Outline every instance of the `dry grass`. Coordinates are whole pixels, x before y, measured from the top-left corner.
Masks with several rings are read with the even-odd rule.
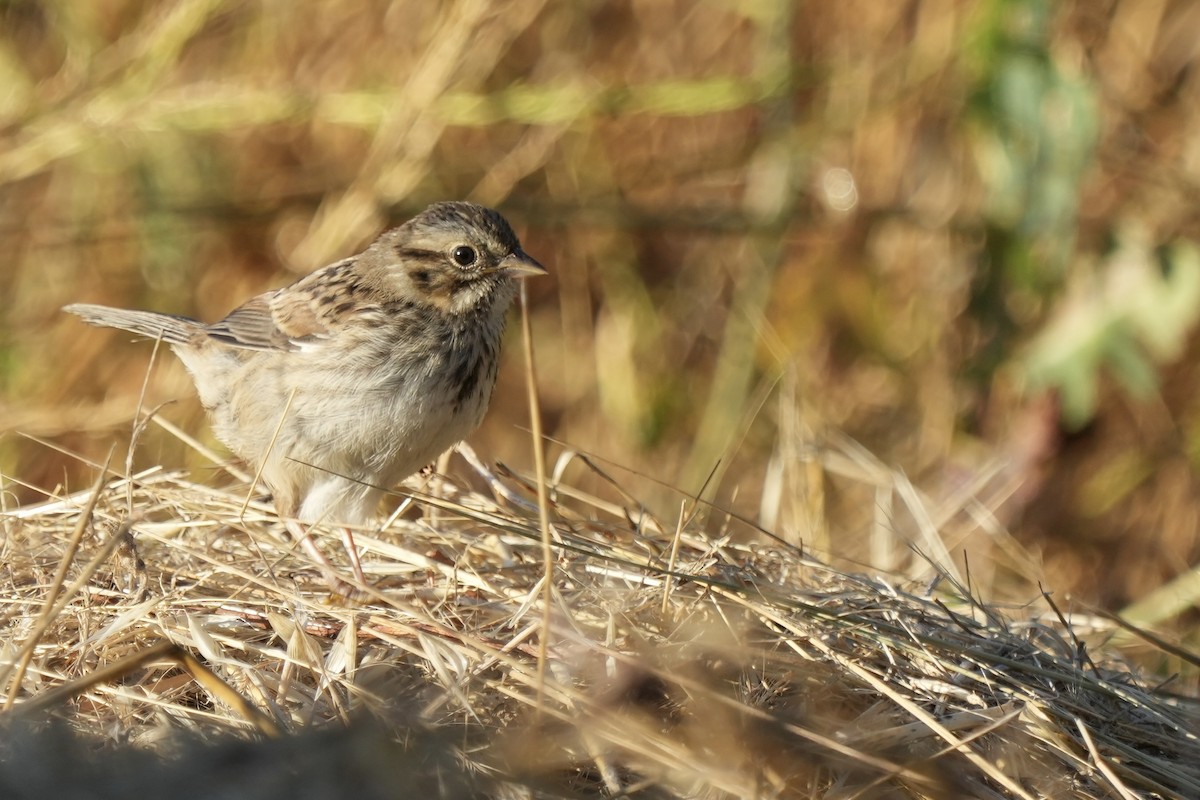
[[[1194,797],[1200,794],[1200,707],[1144,681],[1094,647],[1114,630],[1101,619],[1065,617],[1045,600],[1004,608],[980,601],[930,559],[934,580],[918,583],[839,570],[718,510],[684,502],[679,519],[657,519],[635,504],[606,502],[556,480],[549,485],[554,580],[548,630],[544,627],[543,556],[535,489],[529,476],[473,471],[413,479],[386,528],[356,532],[371,585],[358,604],[331,602],[315,568],[289,540],[268,506],[247,497],[244,480],[216,488],[155,468],[126,479],[113,471],[95,488],[4,513],[4,684],[21,717],[37,719],[50,706],[76,730],[184,753],[166,767],[128,752],[111,758],[137,764],[148,786],[190,786],[198,797],[264,769],[286,773],[292,797],[323,796],[302,777],[344,758],[368,797],[390,797],[398,784],[442,796],[522,796],[519,786],[540,796],[752,797],[999,797],[1009,798]],[[206,739],[310,731],[286,745],[221,744],[242,754],[234,764],[200,775],[212,748],[178,744],[181,729]],[[814,442],[809,452],[814,467],[869,480],[861,452]],[[3,769],[27,771],[63,744],[60,734],[45,734],[45,752],[27,741]],[[117,780],[101,768],[93,773],[99,797]],[[246,777],[239,796],[276,796]],[[310,732],[348,723],[355,730],[336,737]],[[548,649],[548,668],[539,680],[538,650]]]
[[[381,776],[419,796],[458,791],[690,795],[967,796],[1031,796],[1197,796],[1195,738],[1194,698],[1200,455],[1198,176],[1200,15],[1190,2],[1005,0],[734,4],[718,0],[377,2],[247,3],[230,0],[102,0],[0,5],[0,503],[5,611],[0,660],[13,705],[28,708],[75,690],[73,727],[171,750],[166,731],[237,732],[255,765],[275,753],[249,730],[319,731],[281,740],[318,774]],[[361,531],[376,592],[359,606],[331,604],[262,501],[247,502],[246,478],[216,455],[185,373],[166,357],[146,376],[147,346],[64,319],[61,305],[82,300],[217,318],[248,297],[340,256],[433,200],[459,197],[500,206],[553,276],[530,286],[554,521],[553,582],[545,583],[519,371],[507,357],[492,410],[472,444],[516,466],[493,486],[455,459],[382,531]],[[1123,609],[1166,641],[1146,644],[1092,609]],[[220,757],[205,748],[185,761],[183,787],[201,762],[217,795]],[[97,682],[100,668],[136,656],[173,658]],[[55,733],[29,740],[35,756],[75,746]],[[4,767],[34,764],[9,736]],[[96,477],[106,478],[93,515],[80,512]],[[149,776],[151,765],[127,756],[124,773]],[[315,776],[282,793],[327,789]],[[321,753],[367,754],[349,766]],[[117,443],[111,472],[95,464]]]
[[[0,470],[44,486],[86,480],[77,464],[15,434],[32,433],[99,458],[139,389],[143,362],[118,334],[82,331],[58,311],[68,301],[154,308],[215,320],[246,298],[348,252],[431,201],[461,196],[501,206],[554,276],[532,287],[548,433],[696,491],[721,463],[707,490],[723,504],[755,515],[779,431],[800,408],[803,427],[844,429],[937,494],[974,480],[994,450],[1023,461],[1021,490],[1001,515],[1041,557],[1055,582],[1112,609],[1141,598],[1196,562],[1194,438],[1196,268],[1186,249],[1196,230],[1194,42],[1200,19],[1184,2],[1141,14],[1142,0],[1067,2],[855,1],[811,7],[781,0],[740,7],[717,0],[606,3],[322,1],[319,25],[301,5],[205,0],[101,0],[86,4],[4,3],[0,30]],[[516,452],[519,385],[508,370],[478,444],[484,452]],[[196,436],[203,420],[180,369],[166,365],[149,385],[150,404],[183,398],[170,417]],[[856,538],[863,519],[829,504],[838,548],[861,560],[875,557]],[[177,439],[150,433],[142,465],[186,463]],[[1083,437],[1065,438],[1057,425],[1060,396],[1075,418],[1094,400],[1096,421]],[[784,512],[777,521],[809,537],[802,519]],[[671,497],[646,486],[644,500],[660,509]],[[1154,621],[1191,629],[1178,615]],[[771,389],[791,382],[786,404]]]
[[[69,301],[152,308],[215,320],[248,297],[343,255],[433,200],[462,197],[500,206],[553,276],[531,287],[548,434],[656,475],[753,517],[773,491],[788,505],[803,477],[769,474],[768,466],[788,462],[789,430],[842,429],[922,484],[939,504],[985,476],[996,453],[1013,461],[1007,504],[993,507],[1056,585],[1113,610],[1162,590],[1200,559],[1195,489],[1200,437],[1195,322],[1200,307],[1195,146],[1200,117],[1194,89],[1200,17],[1187,3],[1108,2],[861,0],[815,6],[777,0],[742,7],[719,0],[591,3],[322,0],[318,24],[303,5],[212,0],[98,0],[92,4],[7,2],[0,10],[0,472],[46,487],[88,481],[77,463],[18,435],[33,434],[98,459],[136,401],[144,360],[119,334],[85,331],[58,310]],[[870,505],[829,496],[822,513],[782,507],[767,527],[881,566]],[[517,372],[504,370],[493,412],[475,440],[482,452],[523,453]],[[148,386],[148,404],[180,399],[170,418],[197,437],[204,424],[181,369],[166,362]],[[139,464],[205,465],[175,438],[150,431]],[[1196,626],[1184,610],[1197,593],[1182,583],[1167,588],[1184,599],[1141,618],[1185,638]],[[669,493],[643,485],[638,498],[662,512],[674,502]]]

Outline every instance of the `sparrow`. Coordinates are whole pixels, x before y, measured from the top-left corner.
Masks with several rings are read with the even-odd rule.
[[[92,325],[122,329],[169,344],[189,372],[218,439],[259,474],[288,530],[299,540],[336,592],[352,591],[309,537],[307,529],[318,522],[339,526],[357,579],[365,581],[349,529],[372,522],[384,492],[475,431],[485,414],[496,382],[506,313],[515,296],[518,278],[547,274],[545,269],[523,250],[509,223],[497,211],[469,202],[439,202],[405,223],[381,234],[366,250],[316,271],[283,288],[255,296],[212,325],[170,314],[75,303],[63,308]]]

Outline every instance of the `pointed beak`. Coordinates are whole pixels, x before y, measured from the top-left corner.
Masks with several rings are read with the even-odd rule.
[[[501,260],[497,266],[498,270],[504,270],[514,277],[526,277],[539,276],[548,274],[547,270],[538,262],[519,248],[518,249]]]

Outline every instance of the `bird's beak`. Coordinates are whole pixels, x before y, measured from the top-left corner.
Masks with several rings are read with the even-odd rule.
[[[526,277],[539,276],[548,274],[547,270],[538,262],[521,249],[517,249],[499,262],[496,269],[505,271],[515,277]]]

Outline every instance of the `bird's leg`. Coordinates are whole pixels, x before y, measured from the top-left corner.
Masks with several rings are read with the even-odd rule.
[[[314,562],[332,591],[347,598],[353,598],[361,595],[361,590],[353,586],[339,576],[336,570],[309,534],[308,526],[294,519],[287,519],[285,523],[286,528]],[[363,580],[361,569],[356,551],[352,559],[356,568],[356,576],[359,580]],[[348,551],[353,549],[352,539]]]

